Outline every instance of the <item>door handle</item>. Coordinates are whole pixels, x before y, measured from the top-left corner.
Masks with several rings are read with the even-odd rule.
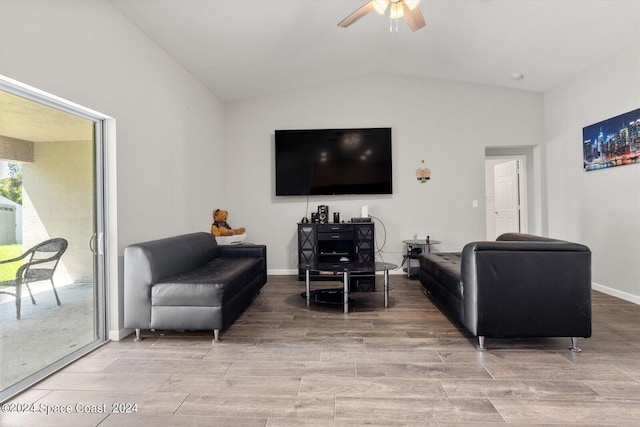
[[[95,256],[97,252],[96,247],[96,235],[97,234],[93,233],[90,238],[89,243],[89,248],[91,252],[92,252]]]
[[[89,243],[89,247],[93,255],[101,255],[103,254],[102,247],[102,241],[103,235],[101,232],[99,236],[95,233],[93,233],[90,238]]]

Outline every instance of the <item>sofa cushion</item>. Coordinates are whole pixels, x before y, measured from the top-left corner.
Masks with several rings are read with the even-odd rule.
[[[218,257],[198,268],[155,284],[151,291],[151,302],[153,306],[220,306],[227,301],[231,300],[249,282],[260,275],[264,268],[264,258],[232,258]]]
[[[460,283],[461,275],[461,253],[444,253],[432,252],[430,253],[425,253],[420,256],[420,268],[429,274],[434,279],[443,286],[453,295],[462,301],[462,287]]]

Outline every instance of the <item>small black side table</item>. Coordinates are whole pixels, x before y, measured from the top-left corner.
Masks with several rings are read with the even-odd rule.
[[[409,239],[401,241],[406,245],[406,251],[403,257],[402,265],[406,264],[407,277],[410,278],[414,275],[418,276],[419,266],[411,266],[411,260],[418,260],[419,255],[422,253],[426,253],[431,252],[431,245],[441,244],[441,241],[428,238],[429,239]],[[414,272],[412,275],[412,268]]]

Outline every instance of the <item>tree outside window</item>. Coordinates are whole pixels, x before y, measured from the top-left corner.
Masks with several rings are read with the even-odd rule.
[[[8,177],[0,179],[0,195],[19,204],[22,204],[22,184],[23,178],[21,165],[17,163],[8,163]]]

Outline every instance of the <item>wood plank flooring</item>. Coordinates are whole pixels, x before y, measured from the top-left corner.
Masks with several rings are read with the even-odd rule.
[[[487,339],[488,352],[476,352],[473,337],[439,310],[423,292],[418,281],[391,275],[390,308],[384,309],[382,293],[355,294],[351,313],[344,315],[341,306],[312,306],[309,310],[300,296],[305,286],[293,276],[270,276],[266,286],[247,311],[222,335],[222,343],[211,344],[211,332],[148,331],[144,340],[136,344],[132,339],[109,343],[13,399],[15,403],[33,403],[36,409],[72,405],[72,414],[0,412],[1,426],[257,426],[406,426],[581,425],[636,425],[640,424],[640,306],[595,291],[593,295],[593,337],[579,340],[583,353],[570,353],[568,338],[512,339]],[[137,413],[112,413],[113,405],[126,409],[125,404],[136,404]],[[106,409],[105,413],[77,414],[77,403],[88,409]],[[314,282],[313,286],[341,286],[338,282]]]

